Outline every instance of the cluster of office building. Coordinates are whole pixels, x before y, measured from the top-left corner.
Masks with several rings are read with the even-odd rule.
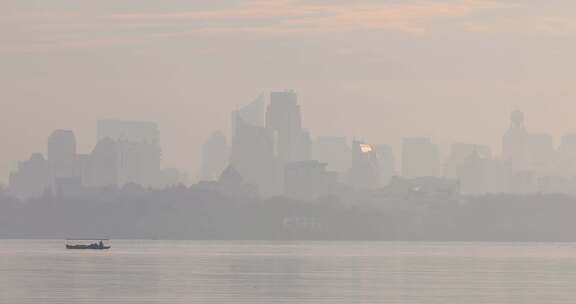
[[[391,145],[374,143],[358,139],[350,140],[344,136],[324,136],[312,137],[303,124],[297,93],[289,89],[260,96],[253,102],[232,112],[230,139],[221,131],[213,133],[203,144],[201,182],[193,187],[223,192],[230,195],[283,196],[304,200],[355,192],[375,190],[386,195],[398,195],[434,193],[475,195],[508,193],[519,194],[558,193],[576,195],[576,134],[565,135],[557,147],[551,135],[529,132],[522,111],[512,112],[510,126],[503,136],[502,151],[498,156],[493,154],[489,146],[470,143],[454,143],[444,155],[432,139],[424,137],[403,138],[399,161]],[[182,183],[186,176],[175,169],[162,169],[161,164],[161,151],[159,130],[155,123],[108,120],[98,122],[98,142],[90,154],[77,153],[75,134],[69,130],[55,130],[48,139],[47,154],[34,153],[29,159],[18,163],[18,167],[10,176],[8,190],[12,195],[22,198],[37,197],[47,192],[59,194],[74,194],[89,189],[136,184],[146,188],[161,188]]]
[[[398,162],[392,145],[372,143],[357,139],[350,141],[345,136],[320,136],[313,139],[302,123],[301,110],[295,91],[283,91],[260,97],[252,103],[232,113],[232,131],[229,143],[222,132],[215,132],[205,143],[203,149],[203,178],[206,185],[217,183],[219,174],[227,167],[234,169],[248,183],[255,186],[262,196],[284,195],[298,199],[311,199],[353,191],[376,190],[392,193],[424,192],[475,195],[508,193],[517,194],[557,193],[576,195],[576,134],[569,134],[563,137],[560,145],[556,147],[552,135],[529,132],[525,125],[523,112],[514,111],[511,116],[511,127],[504,133],[501,156],[494,155],[489,146],[472,143],[453,143],[448,153],[442,154],[437,144],[427,137],[404,138],[400,149],[401,157]]]
[[[89,189],[95,189],[111,187],[120,187],[130,184],[136,184],[148,188],[160,188],[179,183],[183,180],[183,175],[175,169],[161,169],[161,158],[160,134],[156,123],[112,120],[98,121],[97,130],[97,144],[89,154],[82,154],[77,151],[77,142],[73,130],[55,130],[47,139],[47,154],[33,153],[28,160],[20,161],[15,171],[10,174],[8,188],[10,194],[23,199],[38,197],[46,194],[65,195],[78,195]]]

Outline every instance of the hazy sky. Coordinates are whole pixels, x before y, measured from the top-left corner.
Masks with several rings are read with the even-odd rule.
[[[0,8],[0,182],[20,159],[28,158],[31,152],[44,152],[47,135],[55,128],[73,129],[77,135],[80,152],[87,153],[95,145],[96,120],[110,118],[157,121],[161,129],[165,165],[180,167],[195,175],[200,158],[200,145],[210,132],[220,129],[228,132],[231,110],[249,102],[262,92],[290,88],[298,91],[304,114],[304,122],[314,135],[342,135],[362,137],[370,142],[398,144],[403,135],[427,135],[442,143],[456,141],[492,144],[498,150],[502,132],[508,127],[508,112],[516,108],[526,112],[530,130],[559,135],[576,130],[576,2],[572,0],[431,0],[427,1],[349,0],[107,0],[89,1],[67,0],[1,0]]]

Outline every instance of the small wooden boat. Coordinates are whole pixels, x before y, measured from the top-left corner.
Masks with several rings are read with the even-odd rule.
[[[66,249],[90,250],[107,250],[111,248],[111,246],[104,244],[110,240],[106,239],[67,239],[66,242]]]

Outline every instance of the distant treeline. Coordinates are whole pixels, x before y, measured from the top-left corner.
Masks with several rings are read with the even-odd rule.
[[[297,201],[281,197],[262,199],[250,197],[230,197],[217,192],[184,187],[176,187],[159,191],[128,187],[123,189],[104,189],[76,196],[62,197],[49,195],[23,202],[0,193],[0,238],[94,238],[183,239],[254,240],[397,240],[456,241],[576,241],[576,198],[560,195],[532,195],[528,196],[498,195],[444,199],[386,197],[367,192],[348,197],[328,197],[314,201]]]

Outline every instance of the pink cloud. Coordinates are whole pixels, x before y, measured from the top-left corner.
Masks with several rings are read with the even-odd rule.
[[[421,35],[430,30],[436,20],[451,18],[462,18],[479,11],[504,7],[497,2],[488,0],[462,0],[412,1],[394,3],[384,2],[344,2],[336,4],[322,4],[299,0],[251,0],[240,6],[209,10],[179,11],[161,13],[139,12],[114,12],[107,14],[94,14],[90,12],[59,12],[25,13],[20,15],[0,16],[0,39],[3,35],[14,37],[13,44],[3,49],[22,49],[88,47],[132,43],[154,39],[196,35],[237,33],[242,34],[278,35],[311,34],[334,32],[375,30],[392,31]]]
[[[467,25],[466,29],[471,32],[488,33],[501,33],[524,34],[531,34],[540,33],[558,35],[572,34],[576,32],[576,21],[572,18],[552,16],[521,16],[523,17],[505,18],[499,18],[488,23],[475,23]]]

